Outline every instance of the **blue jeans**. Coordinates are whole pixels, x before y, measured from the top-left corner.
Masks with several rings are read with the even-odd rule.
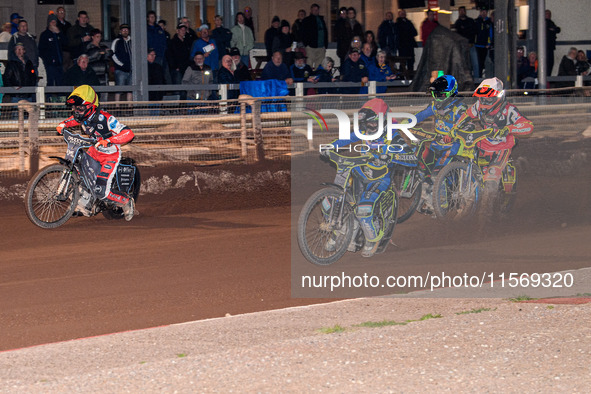
[[[121,70],[115,70],[115,81],[116,85],[131,85],[132,83],[132,73],[130,72],[125,72]]]

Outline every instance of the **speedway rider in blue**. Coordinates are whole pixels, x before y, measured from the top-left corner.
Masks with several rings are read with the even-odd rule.
[[[417,125],[429,118],[435,116],[435,131],[444,137],[437,142],[432,142],[430,148],[424,149],[423,154],[422,161],[419,162],[423,168],[423,161],[429,170],[425,171],[425,182],[423,185],[423,193],[422,197],[426,210],[432,211],[431,199],[432,187],[431,172],[436,165],[433,148],[435,151],[443,144],[448,144],[451,140],[449,137],[450,132],[469,107],[457,96],[458,92],[458,85],[456,79],[450,75],[443,75],[434,80],[428,88],[434,100],[429,106],[415,115],[417,121]],[[442,162],[446,159],[448,155],[457,153],[452,150],[448,150],[445,156],[437,161]],[[422,209],[423,204],[419,204],[419,208]]]
[[[379,245],[381,237],[373,221],[373,211],[374,205],[381,193],[387,191],[391,183],[391,179],[388,175],[390,163],[393,155],[399,151],[395,146],[389,146],[393,142],[385,140],[387,135],[385,124],[387,118],[388,108],[387,104],[381,99],[376,98],[365,103],[358,113],[358,127],[361,134],[373,135],[378,131],[380,115],[382,113],[383,131],[381,136],[366,142],[369,149],[368,153],[372,153],[375,159],[363,167],[357,167],[353,170],[366,179],[361,186],[364,190],[359,199],[355,213],[365,237],[365,242],[361,253],[363,257],[371,257],[376,251]],[[333,141],[331,145],[337,151],[343,147],[362,140],[354,133],[350,139]],[[324,247],[328,250],[335,247],[335,242],[332,238]],[[324,149],[321,153],[327,153]]]

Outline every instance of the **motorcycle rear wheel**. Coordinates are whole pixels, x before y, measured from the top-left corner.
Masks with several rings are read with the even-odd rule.
[[[45,229],[50,229],[58,227],[62,225],[71,217],[75,210],[79,195],[78,187],[68,168],[61,164],[54,164],[41,169],[35,174],[28,184],[25,196],[25,208],[27,216],[33,224]],[[61,182],[68,177],[70,178],[66,192],[60,195],[57,193]]]
[[[299,248],[306,259],[312,263],[321,266],[327,266],[337,261],[345,254],[353,236],[354,214],[349,204],[345,203],[342,221],[341,225],[334,223],[337,215],[336,209],[340,208],[343,195],[336,188],[324,188],[314,193],[305,203],[299,216],[297,228],[297,236]]]
[[[137,203],[140,191],[141,185],[141,177],[139,169],[136,165],[135,171],[134,181],[130,196],[134,199],[134,203],[138,204]],[[104,217],[109,220],[118,220],[124,218],[123,209],[117,206],[115,206],[109,209],[105,210],[101,212]]]

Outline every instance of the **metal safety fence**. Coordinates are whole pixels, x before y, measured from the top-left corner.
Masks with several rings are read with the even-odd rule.
[[[243,95],[237,100],[198,101],[124,102],[106,102],[101,104],[101,108],[132,129],[137,137],[123,148],[123,154],[137,160],[141,165],[150,166],[177,163],[187,163],[199,166],[231,162],[248,163],[265,160],[288,160],[295,155],[308,152],[315,142],[336,139],[338,127],[335,116],[325,116],[328,128],[316,130],[311,140],[308,127],[309,115],[324,109],[339,109],[350,115],[371,98],[379,97],[385,100],[391,112],[415,114],[426,107],[433,100],[424,93],[394,93],[381,95],[320,95],[255,98]],[[66,145],[54,128],[71,114],[62,103],[33,103],[22,101],[15,104],[0,104],[0,176],[26,175],[51,162],[50,156],[64,156]],[[517,105],[520,111],[534,122],[536,135],[572,135],[583,132],[591,127],[591,88],[570,88],[557,90],[531,91],[507,91],[508,99]],[[425,129],[433,128],[433,121],[420,124]],[[471,102],[470,92],[465,92],[467,103]]]

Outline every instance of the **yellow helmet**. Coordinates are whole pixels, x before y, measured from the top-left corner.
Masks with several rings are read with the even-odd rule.
[[[88,85],[81,85],[74,90],[69,96],[65,104],[72,106],[74,114],[74,118],[78,121],[81,122],[89,118],[99,105],[99,101],[98,96],[92,87]]]

